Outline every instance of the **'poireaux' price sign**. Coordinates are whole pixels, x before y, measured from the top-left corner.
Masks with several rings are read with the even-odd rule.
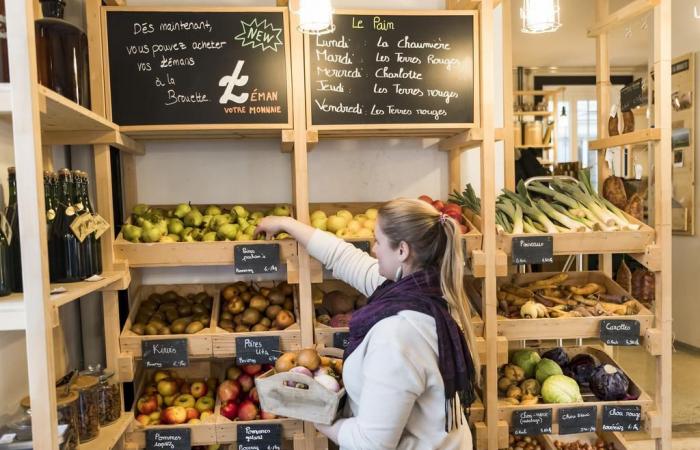
[[[237,274],[256,274],[277,273],[280,269],[280,248],[279,244],[242,244],[234,247],[234,272]]]
[[[512,256],[513,264],[536,264],[553,263],[553,240],[552,236],[528,236],[526,237],[514,237],[512,240]]]
[[[189,366],[189,359],[187,343],[187,339],[165,339],[161,340],[142,340],[142,355],[143,363],[146,368],[180,368]]]
[[[280,340],[279,336],[252,336],[250,337],[244,337],[236,338],[235,342],[236,346],[236,364],[240,365],[255,364],[274,364],[281,353],[280,348]]]

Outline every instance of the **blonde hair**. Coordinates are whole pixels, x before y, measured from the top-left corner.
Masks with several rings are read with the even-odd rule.
[[[456,311],[468,344],[475,370],[475,385],[480,385],[480,365],[478,353],[476,349],[476,340],[470,318],[467,314],[470,309],[464,287],[464,259],[461,240],[461,229],[454,219],[445,216],[441,221],[441,213],[431,205],[421,200],[401,198],[387,202],[380,207],[378,215],[379,225],[388,239],[391,246],[395,249],[402,240],[408,244],[412,258],[411,262],[416,269],[439,268],[441,290],[451,309]]]

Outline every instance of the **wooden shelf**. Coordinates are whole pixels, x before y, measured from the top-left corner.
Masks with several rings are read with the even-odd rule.
[[[4,297],[0,298],[0,319],[0,331],[25,330],[26,328],[25,307],[23,297],[21,293],[17,293]]]
[[[514,91],[514,96],[554,96],[564,89],[557,89],[555,90],[518,90]]]
[[[513,115],[518,116],[549,116],[553,115],[553,112],[549,111],[515,111],[514,110]]]
[[[551,148],[554,146],[551,144],[541,144],[537,145],[516,145],[515,148],[518,149],[546,149]]]
[[[133,421],[133,414],[129,412],[124,412],[120,418],[115,422],[109,425],[100,428],[98,437],[91,441],[79,445],[78,450],[110,450],[117,446],[129,426]]]
[[[231,140],[242,139],[269,139],[273,138],[280,139],[282,130],[290,127],[286,124],[282,124],[277,128],[271,126],[259,127],[254,124],[242,125],[214,124],[205,124],[201,125],[171,125],[125,126],[119,128],[121,132],[133,138],[140,140],[198,140],[221,139]]]
[[[602,150],[615,147],[645,143],[660,140],[661,134],[661,130],[657,128],[648,128],[607,138],[594,140],[589,141],[588,146],[590,150]]]

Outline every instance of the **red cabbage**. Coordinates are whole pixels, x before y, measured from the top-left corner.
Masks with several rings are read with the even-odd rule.
[[[566,367],[569,363],[569,359],[568,355],[564,349],[559,347],[549,350],[540,356],[543,358],[547,358],[557,363],[562,369]]]
[[[614,366],[609,364],[602,364],[595,368],[590,378],[590,389],[599,400],[605,401],[622,400],[627,396],[627,392],[629,385],[629,379],[623,372]]]
[[[593,357],[588,354],[581,353],[573,357],[566,368],[563,371],[565,375],[575,379],[580,386],[589,386],[589,379],[596,367],[596,363]]]

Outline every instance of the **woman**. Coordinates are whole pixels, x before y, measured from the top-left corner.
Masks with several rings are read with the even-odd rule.
[[[464,264],[458,223],[421,200],[399,199],[387,203],[379,209],[375,230],[374,258],[331,234],[313,228],[287,217],[265,217],[256,230],[271,235],[285,230],[308,250],[309,254],[333,271],[335,277],[351,285],[369,298],[367,305],[354,313],[350,323],[349,345],[345,352],[343,379],[348,396],[348,418],[343,418],[328,426],[317,424],[317,428],[343,449],[472,449],[471,434],[460,407],[460,398],[467,404],[471,403],[478,378],[474,336],[468,316],[462,278]],[[451,314],[456,314],[468,339],[468,346],[460,329]]]

